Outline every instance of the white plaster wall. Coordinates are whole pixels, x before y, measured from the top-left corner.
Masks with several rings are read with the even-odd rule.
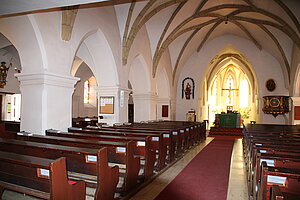
[[[272,56],[263,50],[261,51],[256,48],[250,41],[233,35],[225,35],[216,38],[205,44],[199,53],[194,53],[185,64],[180,74],[177,86],[176,119],[181,120],[185,119],[185,114],[189,109],[197,107],[197,101],[199,97],[199,92],[203,92],[199,89],[200,83],[203,79],[203,75],[211,60],[221,49],[228,45],[231,45],[242,53],[253,67],[258,80],[258,91],[260,102],[260,123],[273,123],[282,124],[286,123],[286,118],[282,116],[275,118],[271,115],[266,115],[262,113],[262,97],[268,95],[288,95],[288,91],[285,87],[281,68],[279,62]],[[187,77],[192,77],[195,81],[195,100],[185,100],[181,99],[181,86],[182,80]],[[274,92],[267,92],[265,85],[266,80],[270,78],[276,79],[277,87]]]

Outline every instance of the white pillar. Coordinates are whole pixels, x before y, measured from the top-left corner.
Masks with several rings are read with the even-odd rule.
[[[116,86],[108,86],[104,87],[100,87],[96,89],[98,96],[98,110],[99,116],[103,116],[103,119],[97,119],[102,123],[106,123],[110,125],[114,124],[115,123],[119,123],[128,122],[128,102],[129,94],[130,90]],[[101,97],[114,97],[114,110],[113,114],[106,114],[100,113],[100,107],[99,107],[101,103],[100,100]]]
[[[72,96],[75,83],[80,79],[74,77],[61,75],[45,72],[39,73],[26,73],[16,74],[16,76],[20,82],[20,88],[22,97],[21,104],[21,130],[39,134],[45,134],[45,130],[50,128],[62,130],[67,130],[67,128],[71,126],[72,114]]]
[[[157,100],[157,95],[151,93],[143,94],[139,94],[133,93],[134,109],[134,121],[136,122],[152,120],[156,120],[157,112],[157,106],[156,108]]]

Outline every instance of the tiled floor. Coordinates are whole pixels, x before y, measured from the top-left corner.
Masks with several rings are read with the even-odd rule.
[[[209,136],[205,142],[190,150],[185,156],[155,179],[155,180],[132,197],[130,200],[151,200],[155,198],[177,175],[204,147],[213,140]],[[227,196],[227,200],[248,200],[247,189],[246,178],[244,166],[243,162],[242,147],[242,142],[240,138],[235,142],[232,155],[230,176],[228,192]],[[11,200],[26,199],[30,200],[37,199],[31,197],[9,191],[5,191],[3,196],[3,200]],[[87,197],[87,200],[92,199],[91,197]]]

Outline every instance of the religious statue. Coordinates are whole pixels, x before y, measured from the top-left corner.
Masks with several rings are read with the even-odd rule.
[[[185,96],[185,99],[190,100],[192,97],[194,100],[194,93],[195,85],[194,80],[190,77],[186,77],[182,82],[182,100]]]
[[[186,99],[190,99],[191,91],[191,87],[190,83],[187,83],[185,90],[185,95]]]

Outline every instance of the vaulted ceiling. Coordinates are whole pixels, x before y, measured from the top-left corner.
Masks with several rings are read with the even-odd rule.
[[[127,63],[128,54],[136,36],[143,26],[149,26],[148,33],[155,31],[158,38],[150,38],[150,44],[156,43],[153,50],[153,67],[152,74],[154,78],[160,61],[163,54],[167,51],[176,60],[172,65],[174,79],[178,69],[193,53],[200,51],[206,43],[215,38],[225,34],[232,34],[250,40],[256,47],[258,51],[265,50],[275,57],[281,65],[284,72],[289,75],[290,71],[291,58],[293,43],[300,49],[300,31],[299,18],[300,4],[295,0],[285,1],[281,0],[198,0],[152,0],[141,3],[137,7],[136,3],[132,3],[128,15],[127,22],[123,39],[123,64]],[[164,26],[158,30],[161,24]]]
[[[129,8],[123,37],[122,56],[123,64],[126,64],[132,46],[135,41],[137,35],[142,28],[146,27],[149,36],[153,59],[152,74],[154,78],[158,67],[163,54],[167,52],[174,61],[172,62],[173,80],[179,70],[189,58],[193,54],[200,51],[209,41],[222,35],[229,34],[244,38],[252,42],[256,47],[258,51],[264,50],[268,52],[278,60],[281,65],[283,72],[289,77],[291,69],[291,59],[294,45],[300,49],[300,2],[297,0],[147,0],[108,0],[104,1],[86,0],[54,1],[48,1],[44,4],[40,2],[41,7],[37,9],[35,0],[27,0],[25,5],[19,2],[20,0],[5,0],[1,4],[0,17],[5,17],[6,13],[4,8],[12,14],[51,8],[61,9],[61,7],[69,5],[78,5],[82,8],[129,3]],[[0,33],[0,49],[11,45]]]

